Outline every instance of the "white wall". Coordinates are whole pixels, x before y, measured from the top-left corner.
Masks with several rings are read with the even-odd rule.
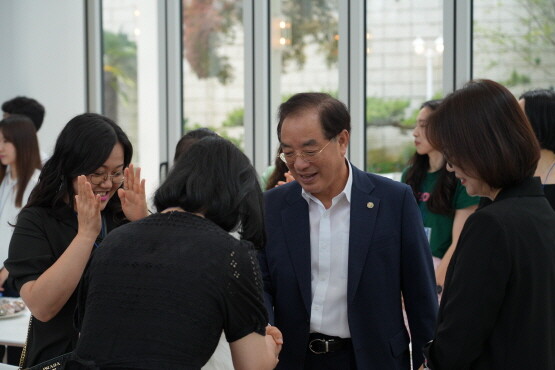
[[[46,115],[43,125],[39,132],[40,149],[48,154],[52,151],[57,136],[62,128],[73,116],[86,111],[86,68],[84,0],[0,0],[0,103],[19,95],[35,98],[46,107]]]

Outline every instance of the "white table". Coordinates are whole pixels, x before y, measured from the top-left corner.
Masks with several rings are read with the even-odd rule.
[[[25,343],[27,334],[29,321],[30,317],[30,312],[26,307],[23,314],[16,317],[0,319],[0,345],[6,345],[23,347]]]
[[[0,363],[0,370],[15,370],[19,368],[17,366],[9,365],[4,363]]]

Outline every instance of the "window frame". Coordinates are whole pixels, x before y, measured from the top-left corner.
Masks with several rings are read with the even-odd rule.
[[[277,138],[275,132],[277,107],[271,107],[270,1],[243,0],[243,18],[245,33],[245,69],[244,86],[245,105],[244,124],[245,152],[260,174],[273,162]],[[159,12],[159,61],[158,71],[160,91],[159,101],[153,102],[158,110],[160,142],[160,181],[164,178],[173,159],[171,154],[182,133],[183,107],[183,85],[181,30],[182,14],[180,0],[157,0]],[[365,23],[365,1],[347,0],[339,3],[339,30],[340,40],[349,40],[339,44],[339,97],[350,109],[352,120],[352,135],[348,154],[352,163],[359,168],[366,168],[365,111],[366,56]],[[472,1],[443,0],[444,27],[443,34],[445,45],[443,56],[443,88],[445,95],[462,85],[472,77]],[[87,68],[87,109],[93,112],[102,112],[102,0],[85,0]]]

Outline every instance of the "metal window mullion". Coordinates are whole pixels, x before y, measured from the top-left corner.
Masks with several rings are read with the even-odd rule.
[[[169,164],[168,159],[168,114],[167,110],[168,88],[168,72],[167,68],[168,56],[168,47],[166,37],[168,4],[173,0],[164,0],[156,3],[156,7],[157,25],[156,29],[157,35],[157,47],[158,59],[156,65],[157,83],[158,87],[157,94],[157,101],[153,102],[157,107],[158,124],[159,158],[159,179],[161,183],[166,176]],[[139,100],[139,104],[144,104]]]
[[[245,119],[244,123],[245,135],[245,151],[253,163],[258,172],[262,173],[270,163],[270,153],[274,151],[270,146],[270,139],[272,123],[270,108],[270,77],[269,8],[269,1],[251,0],[244,0],[245,58]]]
[[[456,22],[455,13],[456,3],[452,0],[443,0],[443,37],[444,41],[443,64],[443,90],[444,94],[454,91],[456,84],[455,72],[456,70],[455,45]]]
[[[102,28],[102,7],[101,0],[86,0],[85,6],[86,42],[86,57],[87,69],[86,74],[87,97],[86,106],[88,112],[103,113],[103,71]]]
[[[455,72],[455,89],[461,87],[469,80],[473,78],[472,73],[472,1],[464,0],[456,0],[455,17]]]
[[[166,58],[166,83],[167,97],[165,107],[167,120],[160,125],[166,125],[165,136],[161,138],[161,162],[166,161],[171,165],[173,164],[173,156],[176,145],[182,135],[183,117],[183,92],[182,29],[182,9],[180,0],[167,0],[165,30]]]
[[[366,165],[365,160],[366,156],[365,131],[365,83],[366,79],[365,60],[365,2],[357,0],[339,1],[339,99],[347,104],[351,115],[351,135],[349,153],[349,159],[357,167],[364,169]]]

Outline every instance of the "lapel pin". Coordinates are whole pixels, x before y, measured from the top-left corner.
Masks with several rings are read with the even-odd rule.
[[[372,202],[368,202],[366,206],[370,209],[374,207],[374,203]]]

